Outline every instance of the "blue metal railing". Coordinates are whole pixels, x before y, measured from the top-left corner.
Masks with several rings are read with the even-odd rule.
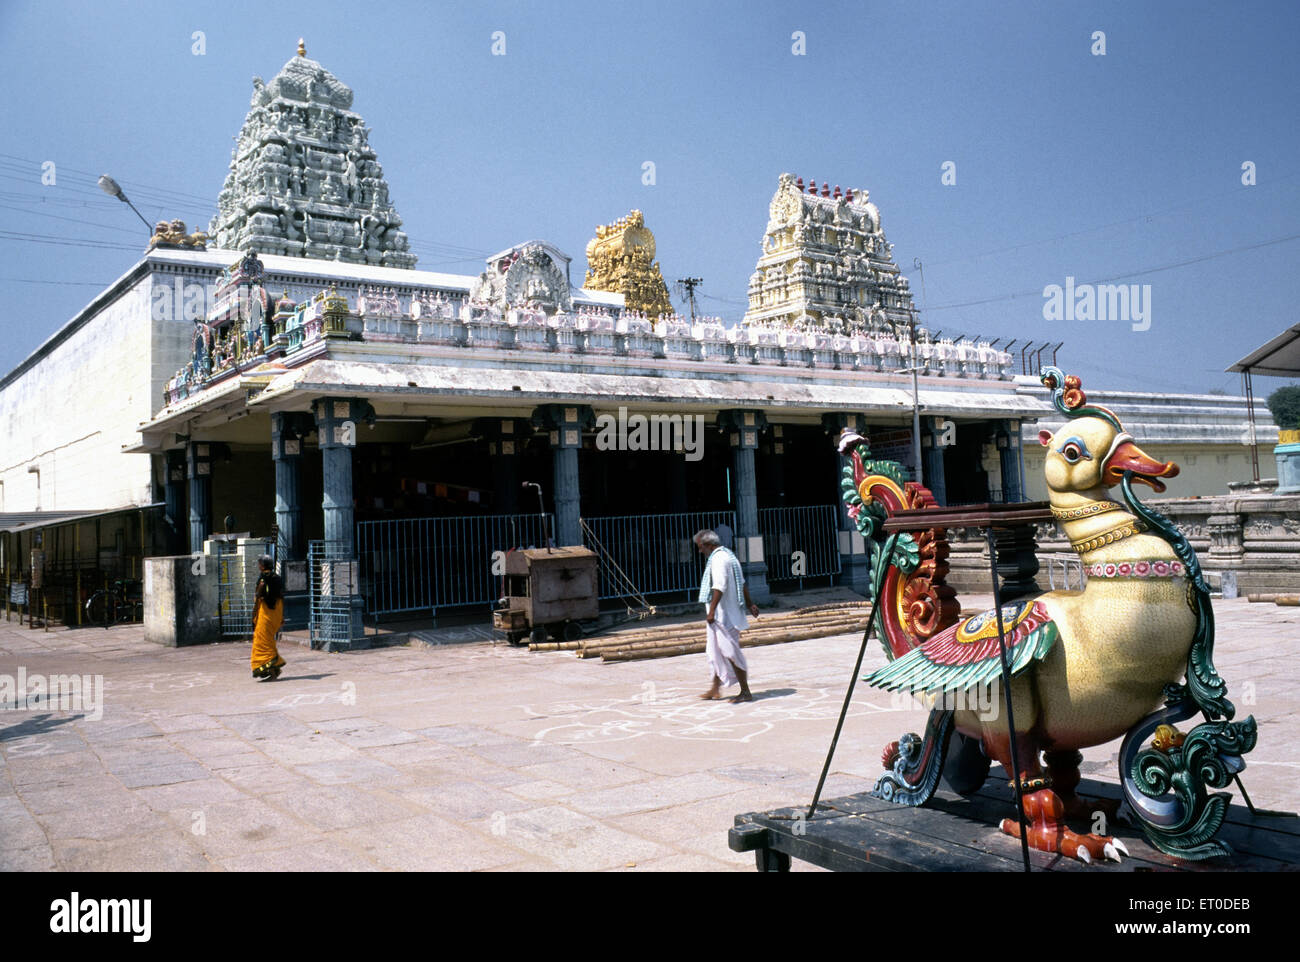
[[[319,649],[351,642],[353,633],[352,601],[357,592],[357,563],[345,546],[337,542],[327,541],[310,541],[308,545],[308,565],[310,598],[309,633],[311,648]]]
[[[766,508],[758,511],[759,529],[763,539],[764,560],[767,566],[767,580],[772,582],[836,576],[841,573],[837,505],[819,506]]]
[[[505,552],[515,548],[545,547],[547,531],[554,531],[550,514],[439,517],[359,522],[357,526],[357,546],[360,563],[360,588],[369,616],[470,605],[490,605],[501,595],[501,563]]]
[[[736,526],[735,511],[714,511],[648,515],[610,516],[582,519],[590,532],[586,536],[587,546],[601,555],[599,590],[601,599],[628,597],[628,586],[616,575],[619,570],[643,596],[683,591],[691,599],[698,588],[704,564],[690,538],[701,529],[720,529],[725,542],[728,530],[734,533]]]

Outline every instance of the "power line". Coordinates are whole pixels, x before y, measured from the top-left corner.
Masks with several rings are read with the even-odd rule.
[[[983,250],[965,257],[958,257],[936,262],[930,262],[932,267],[974,260],[988,256],[1041,246],[1058,241],[1143,221],[1157,216],[1192,209],[1204,208],[1207,200],[1240,193],[1248,190],[1253,192],[1288,182],[1300,176],[1300,170],[1277,178],[1270,178],[1267,185],[1240,186],[1226,191],[1201,196],[1197,200],[1097,226],[1085,228],[1043,239],[1021,243],[1001,248]]]
[[[1300,234],[1294,234],[1280,238],[1212,253],[1171,264],[1111,276],[1086,283],[1099,284],[1153,274],[1175,269],[1233,254],[1280,244],[1300,239]],[[972,301],[929,307],[927,313],[938,311],[986,304],[1030,296],[1042,296],[1041,288]],[[1082,286],[1081,282],[1076,282],[1076,287]]]
[[[40,243],[59,246],[90,247],[88,248],[127,250],[140,252],[142,248],[138,245],[124,244],[85,238],[51,237],[47,235],[34,234],[5,230],[0,230],[0,240],[19,241],[27,243]]]
[[[129,186],[138,191],[152,191],[158,193],[172,194],[178,197],[207,202],[207,198],[194,194],[169,188],[162,188],[140,182],[121,180],[123,186]],[[56,172],[65,171],[88,178],[92,183],[96,181],[99,175],[92,172],[65,166],[54,160]],[[0,152],[0,157],[7,161],[33,165],[39,169],[44,162]],[[17,167],[12,162],[6,166]]]
[[[0,209],[15,210],[27,214],[51,218],[109,230],[125,232],[139,236],[139,229],[121,227],[116,225],[110,225],[88,220],[81,218],[69,217],[42,211],[35,211],[0,203]]]
[[[103,289],[108,287],[108,283],[96,282],[82,282],[19,278],[0,277],[0,283],[19,283],[38,284],[62,286],[89,286]]]

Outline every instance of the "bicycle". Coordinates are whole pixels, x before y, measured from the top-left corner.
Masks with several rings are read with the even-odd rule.
[[[138,611],[141,621],[143,616],[143,596],[128,595],[128,586],[135,587],[141,584],[137,581],[115,580],[112,588],[101,589],[92,594],[85,604],[85,612],[90,624],[100,625],[106,629],[116,624],[134,622]]]

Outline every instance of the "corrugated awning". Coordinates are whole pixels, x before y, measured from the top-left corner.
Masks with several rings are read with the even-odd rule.
[[[1235,373],[1248,372],[1253,375],[1285,377],[1300,377],[1300,324],[1292,326],[1227,369],[1227,372]]]
[[[59,511],[0,513],[0,532],[16,533],[124,513],[149,510],[164,507],[166,503],[160,502],[147,505],[134,505],[105,510]]]

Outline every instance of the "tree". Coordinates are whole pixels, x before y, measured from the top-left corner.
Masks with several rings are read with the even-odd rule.
[[[1276,390],[1267,398],[1267,405],[1279,430],[1295,430],[1300,429],[1300,386],[1286,386]]]

